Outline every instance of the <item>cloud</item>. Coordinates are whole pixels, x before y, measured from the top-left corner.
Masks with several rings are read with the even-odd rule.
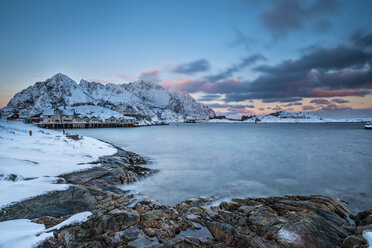
[[[371,32],[367,33],[362,31],[358,31],[353,34],[352,34],[350,38],[351,40],[356,46],[361,47],[371,48],[372,46],[372,34]]]
[[[197,99],[200,101],[213,101],[218,100],[222,97],[221,96],[220,94],[208,94],[203,96],[202,96]]]
[[[288,107],[302,104],[299,102],[306,98],[319,98],[310,102],[319,105],[329,104],[331,100],[325,98],[354,96],[362,97],[372,93],[372,52],[368,51],[367,49],[343,45],[332,47],[313,47],[301,53],[299,58],[290,60],[286,60],[275,65],[261,65],[254,68],[254,72],[260,73],[258,77],[250,81],[242,79],[236,79],[232,78],[233,74],[248,65],[263,59],[260,55],[255,55],[245,58],[239,63],[229,67],[217,74],[198,78],[188,78],[177,81],[168,81],[163,84],[164,87],[191,93],[201,92],[208,95],[214,95],[213,99],[217,94],[221,95],[220,101],[229,102],[236,102],[259,99],[265,103],[279,102],[280,103],[294,103],[296,104],[281,105]]]
[[[314,106],[310,105],[306,105],[301,108],[305,111],[314,110],[316,109]]]
[[[201,78],[197,78],[193,79],[191,78],[187,78],[177,81],[167,81],[162,84],[163,87],[170,89],[181,91],[185,91],[189,93],[203,92],[215,94],[220,93],[228,93],[232,92],[239,91],[241,86],[241,81],[232,79],[225,80],[218,82],[211,82],[205,79]]]
[[[93,79],[89,79],[89,81],[101,83],[106,84],[110,83],[110,81],[98,78],[91,78]]]
[[[318,99],[314,99],[310,101],[310,103],[314,103],[318,105],[327,105],[331,103],[326,99],[320,98]]]
[[[338,111],[348,109],[349,109],[351,108],[343,105],[331,104],[329,105],[328,105],[322,108],[321,110],[327,110]]]
[[[155,82],[159,82],[160,80],[160,75],[159,77],[160,69],[158,68],[154,68],[146,70],[140,74],[139,79],[139,80],[143,80]]]
[[[279,102],[283,102],[281,103],[288,102],[293,102],[300,101],[304,98],[300,97],[292,97],[288,98],[279,99],[281,98],[275,98],[263,99],[262,102],[266,103]]]
[[[290,32],[300,29],[309,24],[316,29],[322,31],[329,29],[330,23],[328,19],[331,14],[335,13],[338,7],[338,1],[334,0],[317,0],[313,1],[295,0],[278,0],[272,2],[260,16],[262,22],[265,28],[271,33],[273,37],[278,38],[285,36]]]
[[[171,72],[183,74],[187,74],[191,75],[195,73],[201,72],[205,72],[210,70],[211,67],[210,62],[204,59],[200,59],[189,63],[183,64],[181,64],[175,67]]]
[[[257,42],[256,41],[256,40],[251,37],[250,37],[243,33],[240,29],[236,28],[234,28],[235,37],[233,41],[228,44],[229,47],[236,47],[241,46],[245,48],[247,50],[251,50],[251,45]]]
[[[133,81],[134,79],[131,75],[127,74],[126,74],[122,73],[124,74],[119,74],[119,78],[120,77],[126,80]]]
[[[352,96],[364,96],[371,93],[372,85],[372,71],[370,66],[365,66],[372,62],[372,54],[362,49],[343,46],[315,49],[305,54],[297,60],[287,60],[275,66],[263,65],[255,68],[256,71],[261,72],[261,76],[250,82],[242,82],[240,91],[230,93],[226,95],[226,101],[240,101],[250,99],[263,99],[267,102],[273,101],[277,99],[284,99],[296,97],[310,98],[311,97],[329,97]]]
[[[349,103],[349,101],[341,98],[334,98],[336,99],[332,99],[331,102],[339,103],[340,104],[345,103]]]
[[[303,105],[302,102],[292,102],[285,105],[281,105],[284,107],[294,106],[298,106]]]
[[[251,108],[255,108],[255,106],[253,105],[243,105],[241,104],[237,105],[233,105],[225,103],[221,104],[222,103],[216,103],[214,104],[208,104],[209,107],[214,108],[221,108],[238,109]]]
[[[243,58],[239,64],[233,65],[218,73],[213,75],[206,76],[206,79],[213,82],[229,78],[236,72],[240,71],[246,67],[251,65],[257,62],[262,60],[266,61],[267,59],[263,56],[260,54],[256,54]]]

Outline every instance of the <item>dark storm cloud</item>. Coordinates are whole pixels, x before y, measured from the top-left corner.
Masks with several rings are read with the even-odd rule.
[[[372,54],[365,50],[352,47],[338,46],[339,47],[314,49],[296,60],[288,60],[275,66],[262,65],[254,69],[262,73],[256,80],[242,84],[244,86],[240,92],[232,92],[226,95],[226,101],[239,101],[249,99],[265,99],[262,101],[271,102],[277,99],[285,99],[295,97],[326,97],[349,96],[363,96],[369,94],[372,87],[372,72],[371,67],[364,66],[372,61]]]
[[[265,103],[280,102],[284,103],[287,102],[293,102],[300,101],[303,99],[300,97],[293,97],[289,98],[283,98],[285,99],[276,98],[264,99],[261,101]]]
[[[264,102],[293,102],[300,101],[304,98],[321,98],[355,96],[363,96],[372,93],[372,69],[370,65],[372,62],[372,52],[361,48],[346,46],[342,45],[337,47],[325,48],[314,47],[305,52],[296,60],[287,60],[276,65],[262,65],[253,69],[261,75],[251,81],[243,81],[230,78],[233,73],[240,70],[245,66],[263,58],[259,55],[255,55],[247,58],[237,65],[232,66],[217,75],[212,75],[196,79],[187,79],[176,82],[169,82],[163,85],[170,88],[187,91],[191,93],[198,92],[202,92],[212,94],[224,94],[223,102],[235,102],[256,99],[260,99]]]
[[[370,31],[369,33],[361,31],[357,31],[359,32],[355,32],[351,37],[351,41],[357,46],[361,47],[372,48],[372,34]]]
[[[229,78],[236,72],[240,71],[246,67],[251,65],[257,62],[262,60],[266,61],[267,59],[263,56],[260,54],[255,54],[250,56],[243,58],[239,64],[233,65],[224,70],[219,73],[212,75],[207,76],[206,79],[213,82]]]
[[[255,108],[255,106],[253,105],[243,105],[241,104],[237,105],[223,104],[216,103],[214,104],[208,104],[209,107],[214,108],[229,108],[230,110],[235,109],[240,109],[251,108]]]
[[[210,70],[211,67],[210,62],[204,59],[200,59],[189,63],[187,63],[178,65],[177,67],[172,70],[172,72],[176,73],[185,74],[191,74],[189,75],[199,72],[205,72]]]
[[[299,73],[308,72],[312,69],[325,70],[338,70],[350,67],[361,66],[363,65],[372,59],[372,54],[361,49],[352,47],[342,46],[338,46],[331,48],[317,48],[312,49],[310,53],[305,53],[300,59],[296,60],[288,60],[276,66],[260,66],[255,68],[256,71],[273,74],[295,73]]]
[[[331,24],[328,19],[331,13],[332,14],[338,9],[338,1],[334,0],[316,0],[311,2],[302,0],[278,0],[273,2],[260,16],[264,26],[273,36],[277,38],[285,36],[290,32],[304,27],[305,25],[310,24],[315,28],[322,31],[327,30]]]

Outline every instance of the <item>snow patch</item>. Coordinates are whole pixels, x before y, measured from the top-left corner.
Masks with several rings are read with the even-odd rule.
[[[48,229],[45,230],[45,232],[50,232],[56,230],[60,230],[60,229],[68,226],[75,225],[85,222],[92,214],[91,212],[87,211],[86,212],[82,212],[74,215],[57,225]]]
[[[372,248],[372,230],[368,230],[363,232],[363,236],[367,241],[368,243],[368,247],[371,248]]]
[[[42,233],[45,229],[45,225],[41,224],[34,223],[29,220],[25,219],[19,219],[13,220],[8,221],[0,222],[0,248],[15,248],[13,247],[21,248],[28,248],[36,246],[43,241],[48,238],[53,236],[53,233]]]

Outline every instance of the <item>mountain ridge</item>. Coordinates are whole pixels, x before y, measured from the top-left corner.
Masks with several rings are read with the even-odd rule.
[[[188,116],[204,119],[215,116],[214,111],[209,107],[198,102],[188,94],[169,91],[161,86],[152,82],[143,80],[120,84],[103,84],[95,81],[90,82],[83,79],[78,83],[63,73],[58,73],[52,77],[36,83],[17,93],[2,110],[5,113],[19,112],[20,114],[29,116],[40,113],[46,108],[66,106],[97,105],[112,110],[117,106],[122,106],[132,109],[137,113],[144,116],[149,116],[154,121],[160,120],[169,121],[181,121]]]

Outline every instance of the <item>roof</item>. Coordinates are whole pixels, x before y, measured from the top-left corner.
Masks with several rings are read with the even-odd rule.
[[[42,116],[43,114],[43,116],[48,115],[54,115],[54,109],[44,109]]]
[[[119,119],[135,120],[137,118],[126,116],[124,116]]]
[[[63,108],[65,107],[60,107],[59,110],[62,111],[63,116],[64,115],[74,115],[74,109],[70,108],[71,107]]]

